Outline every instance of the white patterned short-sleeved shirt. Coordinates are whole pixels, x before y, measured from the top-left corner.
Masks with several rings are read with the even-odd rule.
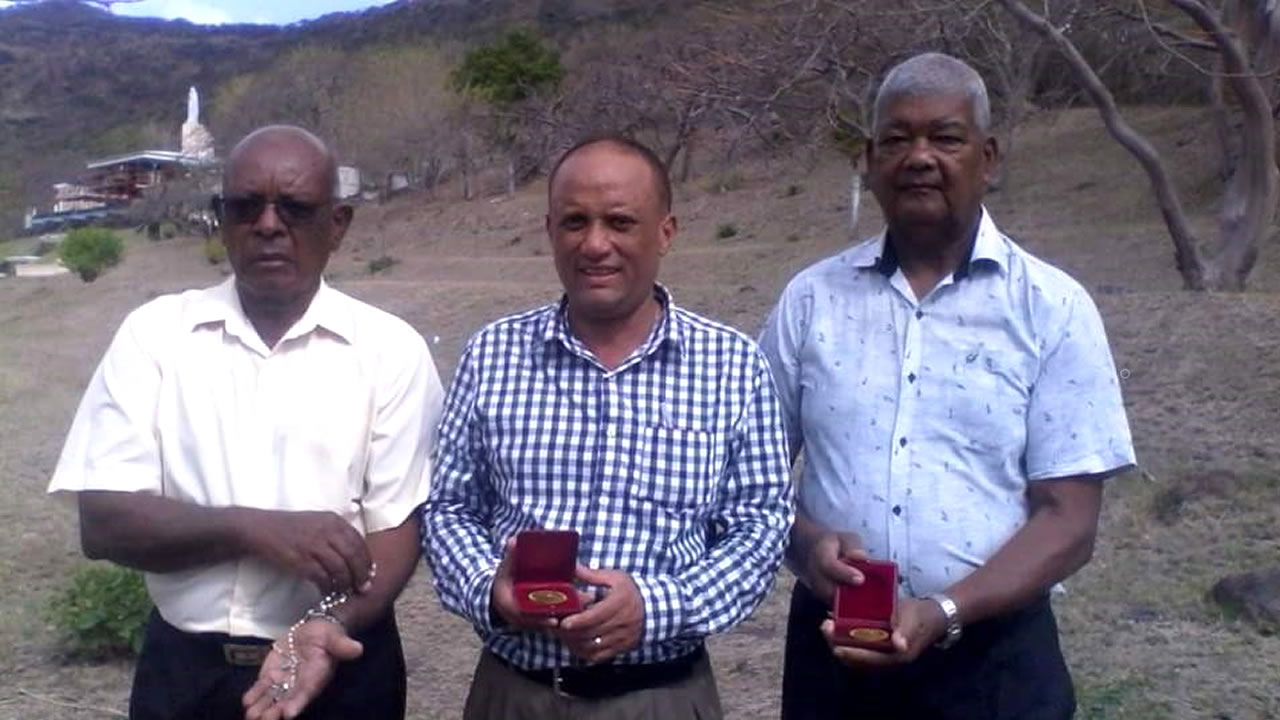
[[[765,324],[761,344],[771,364],[789,434],[792,458],[804,450],[804,475],[798,487],[800,509],[829,529],[859,533],[871,556],[895,560],[900,567],[904,594],[922,595],[949,587],[989,559],[1027,521],[1027,483],[1045,479],[1112,472],[1134,464],[1134,453],[1113,361],[1097,309],[1085,290],[1065,273],[1032,256],[1001,233],[985,211],[967,264],[918,301],[899,267],[884,233],[806,269],[791,281]]]

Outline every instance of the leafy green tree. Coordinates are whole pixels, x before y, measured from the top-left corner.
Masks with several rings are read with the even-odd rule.
[[[118,235],[108,230],[100,228],[81,228],[70,231],[60,247],[60,256],[64,266],[76,273],[86,282],[92,282],[106,269],[117,265],[123,257],[124,243]]]
[[[499,42],[473,49],[467,53],[462,63],[453,73],[452,82],[455,89],[478,97],[491,105],[506,106],[525,100],[544,90],[553,89],[559,85],[563,75],[558,53],[542,44],[530,31],[511,31]]]

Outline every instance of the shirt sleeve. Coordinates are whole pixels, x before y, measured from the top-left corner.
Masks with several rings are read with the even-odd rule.
[[[157,310],[153,306],[144,306],[130,314],[121,325],[92,377],[80,403],[48,489],[50,493],[70,493],[93,490],[163,494],[162,467],[156,429],[157,407],[161,382],[161,369],[146,341],[146,327]]]
[[[483,636],[495,632],[490,615],[490,595],[500,557],[494,555],[488,520],[492,507],[488,465],[484,448],[482,431],[476,412],[478,386],[473,349],[468,348],[461,359],[445,403],[429,496],[423,508],[423,534],[424,554],[431,566],[435,587],[445,608],[470,620]]]
[[[755,376],[750,398],[730,440],[729,458],[720,480],[721,489],[714,522],[719,527],[716,540],[702,560],[678,574],[636,577],[646,614],[642,643],[647,644],[682,636],[703,636],[725,631],[747,618],[766,596],[778,571],[794,515],[794,495],[790,479],[785,430],[767,367],[762,362]]]
[[[794,462],[805,443],[801,419],[802,385],[800,357],[808,327],[808,305],[803,294],[793,285],[788,286],[767,318],[759,340],[760,346],[768,362],[788,440],[789,459]]]
[[[1082,288],[1077,287],[1068,298],[1067,316],[1058,336],[1042,357],[1039,373],[1030,397],[1027,421],[1026,468],[1028,479],[1035,480],[1114,472],[1134,465],[1135,456],[1119,383],[1100,314],[1091,299]]]
[[[369,451],[370,460],[365,478],[365,494],[361,502],[366,531],[371,533],[398,527],[426,500],[430,480],[431,454],[436,441],[444,394],[436,367],[424,341],[416,332],[406,328],[407,341],[393,353],[387,353],[383,358],[399,364],[382,371]]]

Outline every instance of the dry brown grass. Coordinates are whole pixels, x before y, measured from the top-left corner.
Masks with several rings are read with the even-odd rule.
[[[1033,119],[1020,139],[1009,185],[989,199],[997,219],[1029,248],[1072,272],[1095,292],[1112,337],[1143,470],[1110,483],[1097,556],[1056,603],[1085,718],[1233,718],[1280,718],[1280,640],[1220,615],[1203,598],[1217,576],[1280,560],[1280,336],[1280,248],[1266,247],[1248,295],[1210,297],[1184,294],[1172,268],[1171,251],[1138,167],[1106,138],[1088,110]],[[0,576],[7,590],[0,634],[0,718],[92,718],[20,695],[19,688],[84,704],[125,708],[130,667],[63,665],[39,609],[79,559],[74,513],[42,495],[78,396],[118,322],[128,310],[156,294],[214,282],[221,276],[203,260],[198,240],[178,240],[133,247],[125,263],[88,287],[72,277],[0,283],[0,484],[8,501],[0,506]],[[558,288],[542,234],[542,188],[535,186],[501,202],[429,203],[413,197],[359,210],[356,230],[329,273],[335,285],[405,317],[429,339],[444,374],[451,373],[462,344],[480,325],[505,313],[555,298]],[[788,159],[744,165],[729,192],[707,192],[694,183],[677,192],[682,231],[662,274],[680,302],[754,333],[784,283],[795,271],[848,242],[845,163],[833,158],[810,168]],[[410,668],[410,706],[415,718],[458,717],[478,645],[466,624],[441,612],[422,572],[399,603]],[[739,630],[712,643],[713,656],[730,718],[776,717],[788,578],[783,577],[763,608]],[[1140,126],[1155,130],[1160,148],[1176,156],[1201,227],[1212,227],[1208,127],[1196,110],[1160,109],[1136,112]],[[384,247],[400,263],[374,277],[366,268]],[[716,228],[729,222],[740,231],[733,238],[716,239]],[[859,235],[877,227],[876,212],[866,210]]]

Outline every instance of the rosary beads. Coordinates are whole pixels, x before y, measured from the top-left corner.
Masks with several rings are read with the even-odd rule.
[[[279,702],[296,686],[298,671],[301,661],[296,648],[296,633],[304,624],[313,620],[319,620],[333,623],[345,629],[344,623],[332,612],[350,599],[346,592],[339,591],[326,594],[317,605],[307,610],[299,620],[290,627],[285,636],[274,644],[274,649],[285,658],[278,669],[289,674],[284,682],[272,682],[269,692],[273,702]],[[370,570],[370,581],[376,574],[376,563]]]

